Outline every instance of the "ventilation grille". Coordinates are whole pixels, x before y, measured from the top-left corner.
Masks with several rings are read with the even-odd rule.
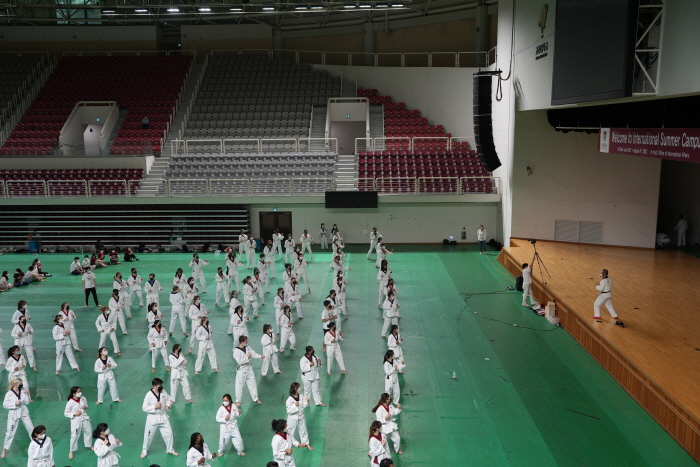
[[[604,224],[600,222],[580,221],[555,220],[554,239],[555,241],[584,243],[599,244],[603,244],[603,228]]]

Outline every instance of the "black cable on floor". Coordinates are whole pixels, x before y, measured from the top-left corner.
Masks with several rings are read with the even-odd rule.
[[[469,293],[460,293],[466,304],[462,311],[462,313],[466,311],[472,313],[481,318],[501,323],[509,326],[516,327],[520,329],[524,329],[543,332],[547,332],[554,331],[561,328],[558,326],[553,325],[551,329],[541,329],[524,326],[520,326],[515,323],[508,323],[499,319],[489,317],[479,313],[479,312],[470,310],[468,300],[474,296],[508,294],[520,294],[520,292],[507,289],[491,292]]]

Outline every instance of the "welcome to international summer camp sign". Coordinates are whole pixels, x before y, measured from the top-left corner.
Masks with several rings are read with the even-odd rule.
[[[599,152],[606,153],[624,154],[691,162],[700,162],[700,129],[655,129],[601,128],[599,134]]]

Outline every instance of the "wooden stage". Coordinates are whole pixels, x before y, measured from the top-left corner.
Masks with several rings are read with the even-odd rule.
[[[544,274],[544,281],[537,264],[532,268],[533,293],[540,302],[556,299],[556,313],[562,325],[611,375],[695,460],[700,463],[700,259],[677,251],[657,251],[645,249],[543,241],[538,241],[536,247],[552,278]],[[608,269],[613,282],[613,301],[615,309],[626,328],[619,327],[602,306],[602,323],[593,320],[593,304],[598,294],[594,287],[603,268]],[[498,260],[514,276],[520,274],[521,264],[533,260],[534,247],[525,239],[511,239],[512,246],[501,250]]]

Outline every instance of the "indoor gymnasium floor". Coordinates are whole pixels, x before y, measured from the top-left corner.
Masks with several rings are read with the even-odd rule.
[[[455,247],[398,245],[390,260],[401,303],[403,345],[407,367],[401,382],[403,412],[398,417],[404,455],[393,455],[396,466],[692,466],[694,462],[609,376],[563,329],[558,329],[520,305],[520,294],[505,290],[514,280],[496,261],[497,252],[479,255],[473,245]],[[107,393],[104,405],[96,406],[96,374],[92,371],[99,337],[94,324],[98,308],[84,308],[80,277],[67,274],[74,254],[41,254],[44,271],[54,274],[45,281],[0,294],[0,323],[5,351],[12,343],[10,318],[19,300],[26,300],[33,319],[39,371],[27,370],[34,401],[29,407],[33,423],[45,425],[54,443],[56,466],[95,466],[97,456],[81,447],[73,461],[67,460],[70,421],[62,415],[70,386],[81,385],[90,405],[88,412],[94,426],[103,421],[125,445],[118,449],[122,466],[183,466],[191,432],[200,431],[212,451],[216,451],[219,430],[214,418],[224,392],[234,394],[235,367],[232,363],[232,339],[227,334],[228,306],[214,307],[214,273],[226,258],[209,253],[200,255],[211,262],[204,270],[209,292],[203,295],[215,332],[220,373],[211,372],[207,360],[200,376],[194,376],[194,355],[187,357],[194,404],[186,403],[180,393],[170,416],[179,458],[166,455],[163,441],[158,434],[146,459],[140,459],[145,419],[141,406],[153,376],[162,377],[166,392],[170,390],[169,376],[159,360],[156,375],[152,375],[146,337],[146,308],[132,307],[135,319],[127,320],[130,336],[117,332],[122,352],[115,374],[123,404],[111,403]],[[297,466],[368,466],[368,428],[374,416],[370,411],[383,391],[382,359],[387,343],[380,338],[381,312],[377,307],[377,268],[365,258],[367,246],[348,246],[349,319],[342,324],[346,336],[341,345],[349,376],[335,369],[332,378],[321,372],[321,390],[327,408],[312,406],[305,410],[313,451],[294,449]],[[281,374],[260,378],[260,360],[253,363],[263,405],[254,404],[245,390],[239,425],[247,455],[239,458],[233,450],[210,465],[265,466],[271,459],[271,419],[287,417],[284,405],[290,383],[300,379],[299,360],[307,344],[320,350],[322,338],[320,313],[331,282],[330,253],[318,252],[308,270],[313,292],[302,297],[304,320],[295,326],[298,350],[280,355]],[[169,324],[168,294],[176,267],[187,269],[191,254],[179,253],[139,254],[141,261],[96,270],[100,302],[107,306],[113,277],[118,270],[126,277],[133,266],[145,280],[154,271],[164,288],[159,300]],[[76,328],[83,353],[76,353],[83,373],[70,370],[66,361],[60,376],[54,376],[54,342],[51,337],[52,318],[66,300],[78,316]],[[249,324],[252,348],[261,353],[262,324],[274,322],[272,305],[275,289],[282,284],[280,263],[261,317]],[[3,466],[25,466],[28,438],[22,426]],[[0,257],[0,269],[11,271],[20,266],[25,271],[33,258],[31,254],[8,254]],[[167,347],[184,340],[177,329]],[[463,294],[474,294],[466,303]]]

